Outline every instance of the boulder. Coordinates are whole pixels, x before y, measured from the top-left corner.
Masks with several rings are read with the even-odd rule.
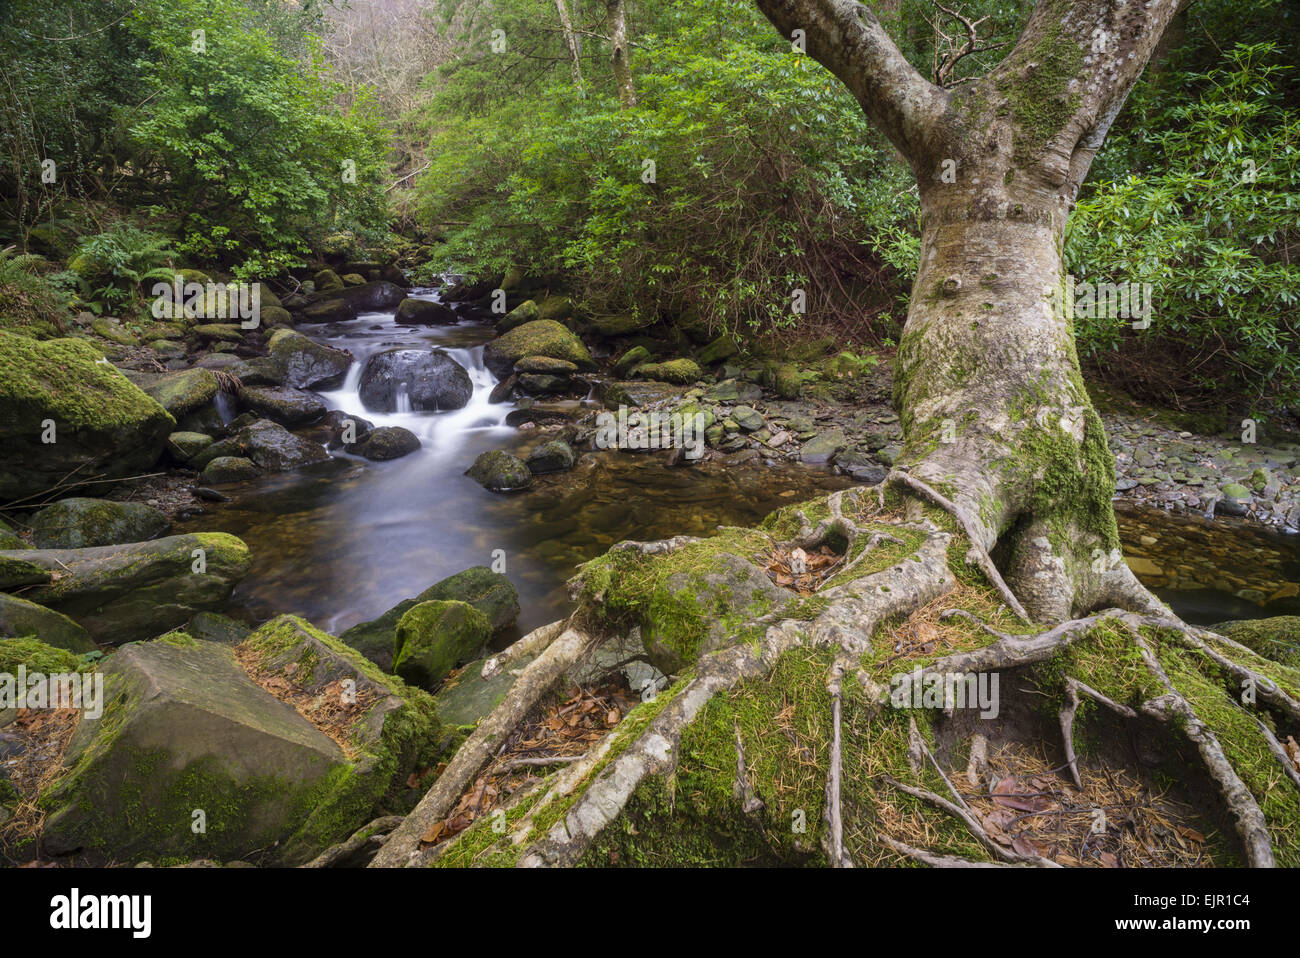
[[[395,629],[394,672],[407,682],[431,690],[437,687],[450,671],[459,664],[475,657],[491,636],[491,627],[485,615],[467,603],[453,600],[435,600],[416,603],[402,615]]]
[[[451,308],[440,302],[410,298],[405,298],[398,306],[395,317],[396,325],[411,326],[449,325],[457,322],[457,316]]]
[[[659,363],[644,364],[635,369],[634,374],[639,379],[658,381],[681,385],[687,385],[697,381],[703,376],[699,366],[691,359],[680,358]]]
[[[311,324],[322,324],[348,322],[357,318],[358,310],[352,303],[347,300],[339,298],[310,303],[302,307],[299,314],[302,321]]]
[[[331,291],[343,289],[344,285],[342,280],[334,270],[325,269],[318,272],[313,276],[313,281],[317,290],[324,291]]]
[[[697,359],[700,365],[706,366],[725,361],[733,357],[739,353],[739,348],[734,337],[724,334],[713,341],[698,352]]]
[[[387,809],[383,804],[413,770],[432,761],[442,741],[431,698],[382,674],[334,638],[291,616],[281,616],[256,631],[236,649],[177,633],[160,640],[129,645],[103,663],[107,708],[99,720],[82,720],[72,738],[61,775],[40,798],[49,812],[42,838],[47,855],[82,850],[91,861],[131,862],[146,859],[255,859],[265,864],[300,865]]]
[[[246,481],[257,478],[262,472],[250,459],[234,456],[219,456],[208,462],[201,472],[200,479],[204,484],[219,484]]]
[[[171,524],[162,513],[141,503],[75,497],[56,502],[33,515],[30,521],[33,545],[42,549],[70,549],[145,541],[164,534]]]
[[[532,474],[524,461],[499,449],[481,453],[465,473],[487,489],[496,492],[507,492],[523,490],[531,484]]]
[[[369,431],[364,439],[354,446],[349,447],[348,451],[374,461],[385,461],[403,457],[421,448],[421,443],[418,437],[409,430],[401,427],[380,427]]]
[[[497,332],[505,333],[538,318],[538,307],[536,302],[530,299],[523,302],[507,313],[496,323]]]
[[[352,363],[352,356],[347,352],[318,343],[299,333],[289,330],[277,330],[268,341],[269,356],[284,367],[283,385],[304,389],[331,389],[342,383]]]
[[[399,396],[404,392],[412,410],[429,411],[457,409],[466,406],[474,389],[468,372],[445,353],[426,349],[396,348],[374,353],[367,361],[360,379],[359,394],[363,405],[368,411],[391,412],[397,410]]]
[[[553,440],[540,445],[529,454],[525,461],[528,468],[533,474],[543,474],[563,471],[573,468],[576,458],[572,448],[566,443],[561,440]]]
[[[0,500],[21,498],[45,491],[71,473],[102,474],[111,479],[146,471],[156,463],[176,422],[165,409],[108,363],[97,348],[87,341],[70,339],[36,340],[0,330],[0,488]]]
[[[258,419],[240,428],[231,436],[207,447],[191,460],[191,467],[203,470],[216,458],[231,457],[248,459],[261,469],[273,471],[285,471],[328,459],[329,455],[321,445],[295,435],[280,425],[265,419]]]
[[[285,364],[270,356],[259,356],[234,362],[223,368],[243,386],[262,386],[275,387],[286,385],[287,373]]]
[[[615,363],[613,369],[614,374],[619,377],[630,375],[633,370],[649,362],[652,357],[649,351],[645,347],[637,345],[626,351]]]
[[[214,442],[213,437],[203,433],[183,431],[178,431],[170,434],[167,441],[167,451],[175,460],[181,463],[187,463]]]
[[[515,363],[527,356],[547,356],[572,362],[581,369],[593,369],[595,364],[586,348],[575,334],[559,322],[539,319],[514,328],[486,345],[483,356],[485,365],[500,379],[511,373]]]
[[[239,538],[223,533],[199,533],[167,537],[147,542],[77,549],[27,550],[20,553],[0,553],[0,558],[11,556],[61,574],[58,578],[25,591],[25,598],[75,619],[99,644],[115,644],[152,637],[182,625],[198,612],[218,609],[225,603],[236,584],[246,575],[252,563],[247,546]]]
[[[314,306],[326,303],[342,303],[347,305],[353,313],[382,311],[395,308],[406,298],[405,291],[398,285],[383,279],[341,289],[319,291],[309,294],[308,298]],[[303,313],[310,312],[310,306]]]
[[[340,635],[340,639],[387,671],[392,669],[397,624],[405,613],[417,603],[439,600],[456,600],[472,605],[486,616],[493,630],[498,632],[514,624],[520,610],[517,591],[505,575],[493,572],[487,566],[476,566],[439,581],[414,598],[405,600],[374,619],[351,627]]]
[[[567,360],[543,356],[527,356],[515,363],[514,370],[519,373],[547,374],[553,376],[568,376],[578,371],[577,365]]]
[[[631,333],[653,325],[656,320],[655,316],[631,313],[626,313],[607,316],[600,316],[593,319],[591,323],[591,329],[598,334],[605,336],[614,336],[627,335]]]
[[[12,549],[0,551],[0,590],[29,585],[48,583],[52,578],[51,570],[22,558],[23,554],[31,550],[29,545],[19,539],[20,544]]]
[[[79,654],[94,651],[96,647],[87,631],[67,616],[25,599],[0,593],[0,637],[9,638],[33,637],[50,646]]]
[[[300,425],[320,419],[326,413],[326,406],[320,398],[309,392],[291,387],[244,386],[238,391],[239,400],[244,407],[261,416],[283,425]]]

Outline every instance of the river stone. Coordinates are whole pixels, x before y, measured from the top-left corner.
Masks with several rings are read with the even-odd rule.
[[[364,440],[347,450],[373,461],[386,461],[403,457],[421,448],[421,442],[415,434],[402,427],[378,427],[369,432]]]
[[[60,549],[110,545],[153,539],[167,531],[171,523],[162,513],[141,503],[74,497],[57,502],[37,512],[30,520],[33,546],[44,549]]]
[[[636,378],[664,382],[681,385],[688,385],[699,380],[702,375],[699,365],[689,359],[680,358],[658,363],[645,364],[636,368],[633,373]]]
[[[319,301],[310,303],[299,310],[299,315],[303,322],[314,324],[324,324],[348,322],[357,318],[358,310],[352,303],[347,300],[339,298]]]
[[[124,862],[160,858],[235,860],[259,854],[269,864],[300,864],[372,819],[382,797],[429,759],[440,738],[430,698],[378,673],[332,637],[291,616],[281,616],[254,632],[240,647],[241,656],[278,688],[291,688],[322,709],[322,720],[337,719],[337,691],[344,686],[368,704],[344,717],[339,733],[354,751],[350,759],[335,742],[290,705],[272,695],[251,678],[231,647],[177,633],[157,641],[129,645],[104,662],[107,709],[100,720],[80,722],[65,757],[65,773],[40,798],[50,811],[42,839],[47,853],[60,854],[83,849],[92,860]],[[206,811],[206,834],[190,828],[195,808]]]
[[[545,298],[538,306],[538,320],[548,320],[562,322],[572,317],[574,313],[574,307],[572,301],[567,296],[553,295]]]
[[[704,400],[716,403],[728,403],[751,402],[760,398],[762,394],[761,388],[754,384],[731,378],[718,383],[710,387],[704,394]]]
[[[394,348],[370,355],[360,378],[359,393],[363,406],[369,411],[396,412],[399,387],[404,386],[413,411],[433,411],[459,409],[467,404],[474,390],[468,372],[447,354],[433,350],[413,348]]]
[[[530,373],[519,374],[517,381],[519,388],[528,394],[535,396],[553,395],[563,393],[570,389],[572,381],[566,376],[560,376]]]
[[[406,681],[421,688],[434,689],[458,664],[474,657],[490,638],[492,630],[487,617],[468,603],[452,600],[436,600],[416,603],[398,621],[395,632],[394,672]]]
[[[328,431],[329,437],[327,444],[328,449],[346,448],[361,443],[375,427],[373,423],[359,416],[340,410],[330,410],[323,418],[321,425]]]
[[[167,451],[179,462],[186,463],[214,442],[213,437],[203,433],[183,431],[178,431],[170,434],[167,441]]]
[[[334,270],[325,269],[314,274],[313,281],[317,290],[324,291],[341,290],[344,285],[342,280]]]
[[[319,419],[326,413],[326,406],[320,398],[311,393],[290,387],[276,387],[244,386],[238,393],[241,404],[258,415],[287,426],[306,424]]]
[[[244,451],[244,456],[261,468],[276,471],[285,471],[328,459],[328,454],[320,445],[301,438],[276,423],[264,419],[258,420],[243,428],[233,437],[234,442]],[[220,444],[214,444],[206,453]]]
[[[287,371],[285,364],[272,356],[259,356],[237,361],[224,368],[229,374],[239,380],[240,385],[246,387],[264,386],[275,387],[286,385]]]
[[[70,474],[102,474],[109,479],[145,472],[157,462],[175,422],[166,410],[104,359],[100,350],[87,341],[70,339],[35,340],[0,330],[0,490],[0,500],[21,498],[45,491]],[[55,442],[42,442],[48,431],[47,422],[53,422]]]
[[[495,450],[481,453],[472,465],[465,473],[490,491],[499,492],[519,491],[531,485],[532,475],[524,461],[515,456],[500,450]]]
[[[791,594],[775,585],[769,577],[751,562],[726,552],[702,556],[695,567],[666,576],[655,587],[647,608],[642,613],[642,641],[651,664],[667,675],[676,674],[706,654],[723,647],[735,639],[726,622],[737,619],[748,620],[766,613],[790,598]]]
[[[538,306],[534,300],[528,299],[508,312],[497,322],[496,327],[498,333],[504,333],[538,318]]]
[[[67,616],[25,599],[0,593],[0,637],[13,638],[32,636],[50,646],[71,651],[78,654],[93,651],[96,647],[87,631]]]
[[[586,348],[574,333],[559,322],[539,319],[519,326],[487,344],[483,354],[484,364],[499,378],[503,378],[511,372],[515,363],[527,356],[546,356],[567,360],[582,369],[592,369],[595,365]]]
[[[627,381],[608,383],[604,390],[603,401],[606,407],[616,410],[621,406],[635,407],[648,406],[665,400],[678,399],[684,391],[680,386],[658,381]]]
[[[457,323],[457,316],[451,308],[440,302],[410,298],[405,298],[398,307],[395,316],[395,323],[400,326],[415,326],[448,325]]]
[[[185,623],[194,613],[221,608],[252,565],[248,547],[238,538],[220,532],[171,536],[147,542],[76,549],[29,550],[18,553],[0,553],[0,558],[12,556],[62,574],[55,581],[26,590],[24,597],[73,618],[100,644],[116,644],[155,636]],[[201,557],[204,571],[195,571]]]
[[[400,286],[385,280],[378,280],[339,290],[317,291],[307,296],[314,306],[329,303],[339,303],[347,305],[352,313],[383,311],[397,307],[406,297],[406,293]],[[307,313],[313,308],[309,307],[302,312]]]
[[[735,407],[731,414],[731,418],[735,420],[741,430],[752,432],[762,429],[767,425],[765,418],[750,406],[741,405]]]
[[[232,344],[242,342],[245,337],[245,332],[240,325],[227,323],[217,323],[213,324],[204,324],[193,326],[190,332],[202,340],[227,342]]]
[[[262,472],[250,459],[236,456],[220,456],[213,459],[203,468],[200,478],[202,482],[209,484],[219,484],[246,481],[257,478]]]
[[[396,626],[401,617],[417,603],[439,600],[454,600],[468,603],[485,615],[495,633],[514,625],[520,610],[517,590],[505,575],[494,572],[486,566],[475,566],[435,583],[414,598],[404,600],[375,619],[353,626],[340,635],[340,639],[389,672],[392,668]]]
[[[572,448],[566,443],[561,440],[551,440],[533,450],[525,461],[528,468],[535,475],[564,471],[573,468],[576,458]]]
[[[352,363],[352,358],[349,353],[316,342],[301,334],[291,330],[277,330],[270,338],[268,345],[270,357],[284,366],[285,373],[283,383],[291,387],[307,389],[317,388],[326,389],[333,388],[343,381]]]
[[[837,452],[844,448],[846,441],[843,432],[837,429],[818,434],[803,445],[800,451],[800,458],[802,462],[810,464],[824,464],[830,462]]]
[[[366,282],[366,277],[358,273],[345,273],[341,278],[346,286],[360,286]]]
[[[871,485],[875,485],[883,481],[886,475],[886,469],[869,456],[857,450],[848,449],[840,452],[834,458],[834,464],[856,481]]]
[[[631,374],[633,370],[649,362],[652,357],[649,351],[645,347],[637,345],[626,351],[613,366],[613,371],[616,376],[625,377]]]

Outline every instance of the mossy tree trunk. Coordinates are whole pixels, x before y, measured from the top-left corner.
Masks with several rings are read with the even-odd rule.
[[[1063,229],[1091,160],[1177,8],[1177,0],[1137,4],[1123,0],[1040,0],[1011,52],[988,76],[949,90],[933,85],[911,67],[869,9],[853,0],[756,0],[759,9],[788,37],[802,29],[808,53],[841,79],[910,163],[920,189],[923,247],[897,363],[896,403],[902,416],[906,448],[891,481],[944,506],[958,517],[992,578],[1003,578],[1009,605],[1041,621],[1057,621],[1112,604],[1148,612],[1159,608],[1121,561],[1113,509],[1114,470],[1103,429],[1082,384],[1071,323],[1063,307]]]

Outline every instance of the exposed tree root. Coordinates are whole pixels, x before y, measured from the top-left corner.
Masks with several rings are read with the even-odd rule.
[[[403,816],[395,815],[378,818],[359,829],[345,841],[330,847],[302,867],[307,868],[326,868],[347,866],[364,857],[369,849],[378,849],[388,840],[392,831],[402,823]]]

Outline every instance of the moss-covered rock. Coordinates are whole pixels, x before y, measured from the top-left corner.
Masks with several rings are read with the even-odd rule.
[[[532,483],[532,474],[524,461],[515,456],[500,450],[492,450],[479,455],[465,473],[487,489],[496,492],[511,492],[525,489]]]
[[[586,348],[575,334],[559,322],[540,319],[520,325],[487,344],[484,350],[484,363],[499,379],[509,374],[516,362],[527,356],[547,356],[572,362],[581,369],[593,369],[595,364]]]
[[[15,675],[20,665],[30,673],[39,672],[46,675],[87,671],[94,668],[87,660],[67,649],[50,645],[32,636],[14,638],[0,638],[0,674]]]
[[[421,448],[421,440],[412,432],[402,427],[385,426],[372,429],[366,435],[364,439],[348,450],[373,461],[387,461],[403,457]]]
[[[165,409],[128,380],[89,342],[71,339],[37,340],[0,331],[0,449],[0,499],[14,499],[44,491],[74,471],[120,477],[147,470],[157,461],[175,422]]]
[[[629,375],[637,368],[650,362],[652,358],[651,354],[645,347],[638,345],[627,350],[614,364],[613,371],[616,376],[624,377]]]
[[[539,311],[537,303],[529,298],[504,315],[496,324],[497,332],[504,333],[537,319]]]
[[[29,589],[24,597],[75,619],[99,643],[114,644],[152,637],[184,624],[195,613],[221,607],[252,565],[247,546],[237,538],[221,532],[172,536],[147,542],[79,549],[26,551],[19,554],[26,561],[61,574],[55,581]]]
[[[779,397],[783,399],[792,400],[799,398],[802,388],[802,380],[798,368],[791,364],[780,364],[775,371],[773,381],[773,386]]]
[[[654,316],[635,313],[624,313],[612,315],[595,317],[591,323],[591,330],[603,336],[616,336],[627,335],[652,325],[656,320]]]
[[[181,463],[187,463],[215,441],[212,436],[202,433],[183,431],[172,432],[167,441],[167,450],[174,459]]]
[[[52,855],[81,849],[94,860],[129,861],[164,858],[262,859],[279,864],[298,864],[347,835],[389,805],[404,778],[421,763],[429,761],[443,742],[430,698],[381,673],[329,635],[292,616],[280,616],[254,633],[236,649],[178,634],[125,647],[103,664],[108,706],[100,720],[81,722],[69,747],[63,773],[39,800],[49,813],[41,840]],[[305,715],[255,682],[248,669],[265,684],[297,693]]]
[[[195,368],[165,375],[144,390],[177,419],[211,402],[218,392],[219,384],[213,372],[207,369]]]
[[[317,272],[313,277],[313,281],[318,291],[327,291],[342,290],[344,286],[342,279],[332,270],[327,269]]]
[[[0,552],[0,589],[8,589],[20,586],[45,583],[51,580],[52,576],[51,570],[22,558],[22,552],[31,548],[26,542],[18,540],[21,545],[11,550]]]
[[[75,497],[59,501],[37,512],[29,521],[34,547],[45,549],[70,549],[145,541],[164,534],[171,524],[161,512],[141,503]]]
[[[414,326],[451,325],[458,321],[455,312],[443,303],[429,300],[406,298],[398,306],[394,321],[398,325]]]
[[[326,407],[323,401],[313,393],[287,386],[275,387],[246,385],[240,388],[238,395],[241,406],[259,416],[287,426],[296,426],[316,421],[326,413]]]
[[[202,470],[200,480],[206,484],[217,484],[248,481],[257,478],[262,472],[250,459],[237,456],[218,456],[209,461]]]
[[[33,637],[50,646],[76,653],[92,652],[96,647],[86,630],[68,617],[45,607],[22,598],[0,593],[0,637],[10,638]]]
[[[567,360],[543,356],[526,356],[515,363],[514,368],[516,372],[525,373],[548,374],[554,376],[569,376],[578,371],[577,365]]]
[[[394,672],[408,682],[426,689],[435,689],[453,668],[477,655],[492,635],[491,624],[484,614],[467,603],[453,600],[435,600],[416,603],[399,620],[395,631]]]
[[[640,379],[664,382],[681,385],[687,385],[698,381],[702,375],[699,365],[690,359],[679,358],[659,363],[644,364],[636,368],[634,375]]]
[[[697,359],[701,366],[706,366],[721,362],[731,358],[739,353],[739,348],[734,337],[727,335],[719,337],[698,352]]]
[[[543,474],[563,471],[573,468],[576,458],[572,448],[562,440],[551,440],[534,449],[527,457],[526,464],[530,471],[535,474]]]

